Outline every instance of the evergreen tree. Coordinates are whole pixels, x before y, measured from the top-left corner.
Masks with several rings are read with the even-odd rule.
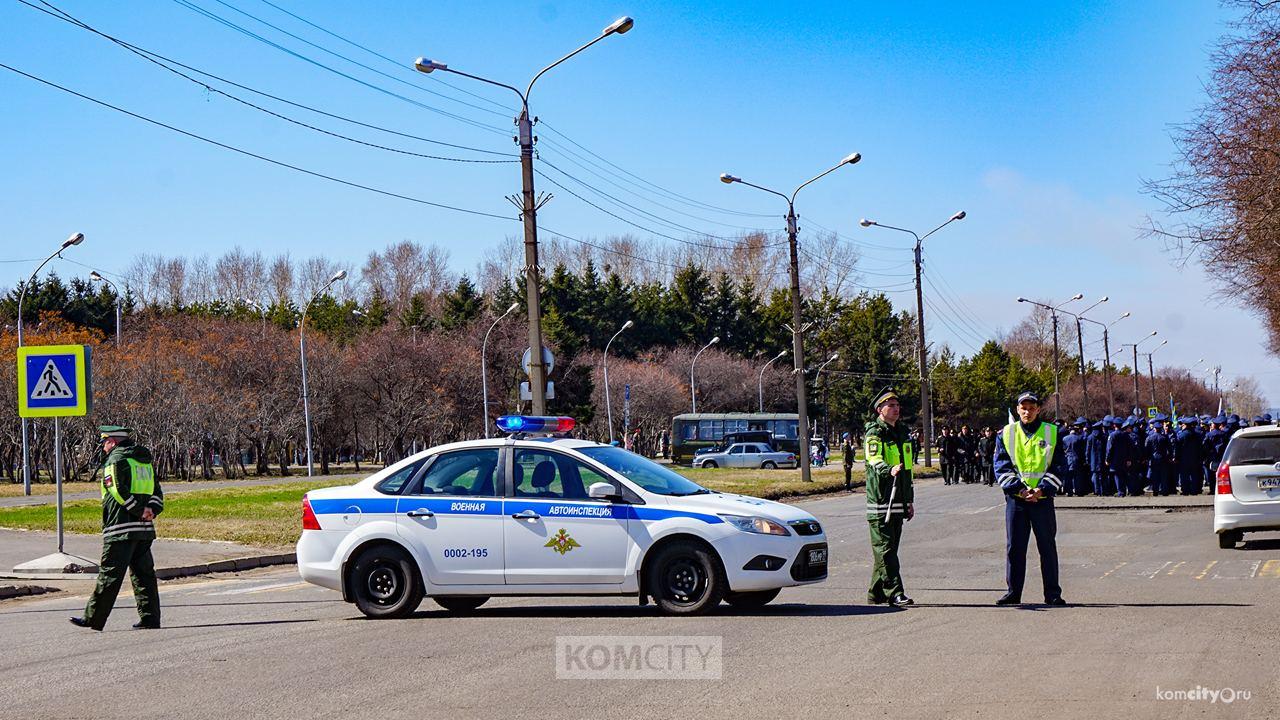
[[[463,276],[453,290],[442,295],[441,302],[440,326],[444,329],[450,331],[455,331],[467,326],[479,316],[483,307],[483,300],[474,285],[468,277]]]

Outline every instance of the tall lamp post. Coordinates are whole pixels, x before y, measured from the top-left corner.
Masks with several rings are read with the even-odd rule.
[[[1099,325],[1103,330],[1104,352],[1104,363],[1103,367],[1104,379],[1108,400],[1109,414],[1114,415],[1114,396],[1112,387],[1111,370],[1112,365],[1111,360],[1112,355],[1109,349],[1109,328],[1119,321],[1131,316],[1131,312],[1126,312],[1110,323],[1105,323],[1081,316],[1079,320]]]
[[[915,238],[914,253],[915,287],[917,306],[917,346],[920,381],[920,399],[923,416],[922,430],[925,467],[931,467],[931,446],[932,424],[931,407],[928,374],[925,369],[927,364],[922,286],[922,241],[952,222],[965,219],[966,211],[959,211],[942,224],[922,236],[910,230],[884,224],[864,218],[860,221],[860,225],[865,228],[874,226],[910,234]]]
[[[498,323],[518,308],[518,303],[513,303],[502,315],[495,319],[485,333],[482,343],[481,372],[482,376],[482,399],[483,405],[482,424],[485,439],[490,436],[489,425],[487,382],[487,343],[490,334]],[[415,330],[415,346],[416,344],[416,325]]]
[[[1053,359],[1054,379],[1055,420],[1061,419],[1060,397],[1059,388],[1060,377],[1059,366],[1060,362],[1058,320],[1058,313],[1062,307],[1070,303],[1083,298],[1083,293],[1078,294],[1058,305],[1053,306],[1033,301],[1023,297],[1018,297],[1016,301],[1032,304],[1050,311],[1052,320],[1053,346],[1054,354]]]
[[[38,265],[24,285],[20,293],[17,312],[17,345],[20,349],[23,345],[23,305],[27,291],[31,287],[42,268],[55,257],[60,257],[62,252],[73,246],[81,244],[84,239],[83,233],[76,232],[64,240],[58,250],[46,258]],[[28,496],[31,494],[31,476],[29,446],[29,432],[27,418],[23,417],[21,423],[24,494]]]
[[[1121,344],[1120,348],[1131,347],[1133,360],[1133,386],[1134,408],[1136,410],[1140,407],[1139,384],[1139,379],[1140,371],[1138,367],[1138,346],[1147,340],[1158,335],[1158,331],[1154,330],[1135,343]]]
[[[781,197],[788,203],[788,212],[785,217],[787,228],[790,259],[790,273],[792,316],[791,324],[793,341],[794,374],[796,385],[797,407],[802,481],[811,481],[806,378],[802,370],[804,363],[802,332],[802,301],[800,291],[798,260],[798,217],[795,212],[794,201],[801,189],[832,172],[846,165],[856,164],[861,158],[860,153],[854,152],[842,159],[838,164],[803,183],[789,196],[777,191],[745,181],[728,173],[721,174],[720,178],[725,184],[740,183]]]
[[[536,200],[534,190],[533,150],[536,140],[533,131],[533,120],[529,115],[528,99],[533,86],[543,74],[609,36],[628,32],[634,25],[632,18],[624,16],[606,27],[599,36],[539,71],[529,83],[524,92],[513,86],[450,68],[446,64],[419,57],[414,64],[417,70],[428,74],[436,70],[449,72],[515,92],[521,100],[521,112],[514,120],[518,130],[517,142],[520,146],[522,177],[522,192],[519,202],[513,201],[521,211],[524,227],[526,298],[528,313],[530,354],[529,370],[533,415],[544,415],[546,411],[546,370],[542,352],[542,340],[536,212],[542,203]]]
[[[767,368],[775,362],[785,356],[789,351],[783,350],[767,362],[760,370],[758,378],[758,412],[764,413],[763,394],[763,375]]]
[[[823,382],[823,428],[820,437],[825,440],[829,433],[829,421],[827,389],[827,381],[824,377]],[[828,359],[819,366],[815,374],[815,382],[818,380],[826,366],[840,357],[838,353],[834,353]]]
[[[1154,352],[1168,343],[1167,338],[1150,351],[1146,353],[1148,361],[1151,398],[1151,404],[1153,407],[1157,405],[1156,396],[1156,390],[1153,363],[1153,356]]]
[[[695,376],[694,371],[698,357],[705,351],[720,340],[719,336],[715,336],[704,346],[696,353],[691,363],[690,374],[691,398],[691,404],[692,408],[691,412],[697,413],[696,398]]]
[[[261,316],[261,336],[265,339],[266,332],[267,314],[267,310],[263,305],[256,301],[246,297],[240,296],[239,301],[255,309]]]
[[[1069,311],[1062,311],[1074,318],[1076,323],[1079,358],[1079,374],[1082,385],[1082,403],[1083,411],[1081,415],[1088,417],[1089,412],[1086,364],[1083,341],[1082,322],[1089,319],[1082,316],[1099,305],[1108,301],[1108,296],[1104,296],[1099,300],[1079,313],[1073,313]]]
[[[609,428],[609,440],[611,445],[614,441],[614,428],[612,420],[610,390],[608,371],[608,356],[609,348],[614,340],[627,329],[631,328],[634,324],[632,320],[627,320],[615,334],[610,339],[606,344],[603,357],[604,382],[607,416],[607,420]]]
[[[305,307],[300,319],[299,331],[300,335],[300,348],[302,383],[302,391],[304,406],[304,418],[308,477],[313,477],[313,458],[311,425],[309,413],[309,398],[307,374],[305,344],[305,321],[310,307],[314,301],[335,283],[344,279],[347,275],[346,270],[341,270],[335,274],[320,288],[311,297]]]
[[[91,280],[104,283],[112,289],[115,295],[115,344],[118,349],[121,342],[121,294],[117,285],[95,270],[90,271]]]

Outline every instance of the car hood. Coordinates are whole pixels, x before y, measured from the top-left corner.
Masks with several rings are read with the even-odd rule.
[[[671,507],[712,514],[758,515],[784,523],[797,520],[811,521],[815,519],[812,514],[794,506],[782,503],[749,496],[730,493],[715,493],[711,494],[669,498]]]

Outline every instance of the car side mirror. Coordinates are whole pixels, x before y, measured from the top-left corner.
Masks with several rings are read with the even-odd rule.
[[[604,482],[597,482],[591,484],[588,489],[588,496],[593,499],[612,500],[622,497],[612,483]]]

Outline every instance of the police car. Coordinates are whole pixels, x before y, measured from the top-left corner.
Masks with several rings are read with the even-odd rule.
[[[785,504],[739,495],[713,492],[660,465],[618,447],[564,437],[574,426],[573,418],[505,416],[496,421],[508,437],[447,444],[413,455],[354,485],[313,490],[302,501],[302,533],[297,545],[298,567],[303,580],[338,591],[370,618],[393,618],[411,615],[426,595],[451,612],[472,611],[494,596],[614,595],[637,596],[643,605],[651,598],[664,613],[698,615],[725,601],[739,608],[761,607],[776,597],[782,587],[820,582],[827,577],[828,546],[821,525],[809,513]]]

